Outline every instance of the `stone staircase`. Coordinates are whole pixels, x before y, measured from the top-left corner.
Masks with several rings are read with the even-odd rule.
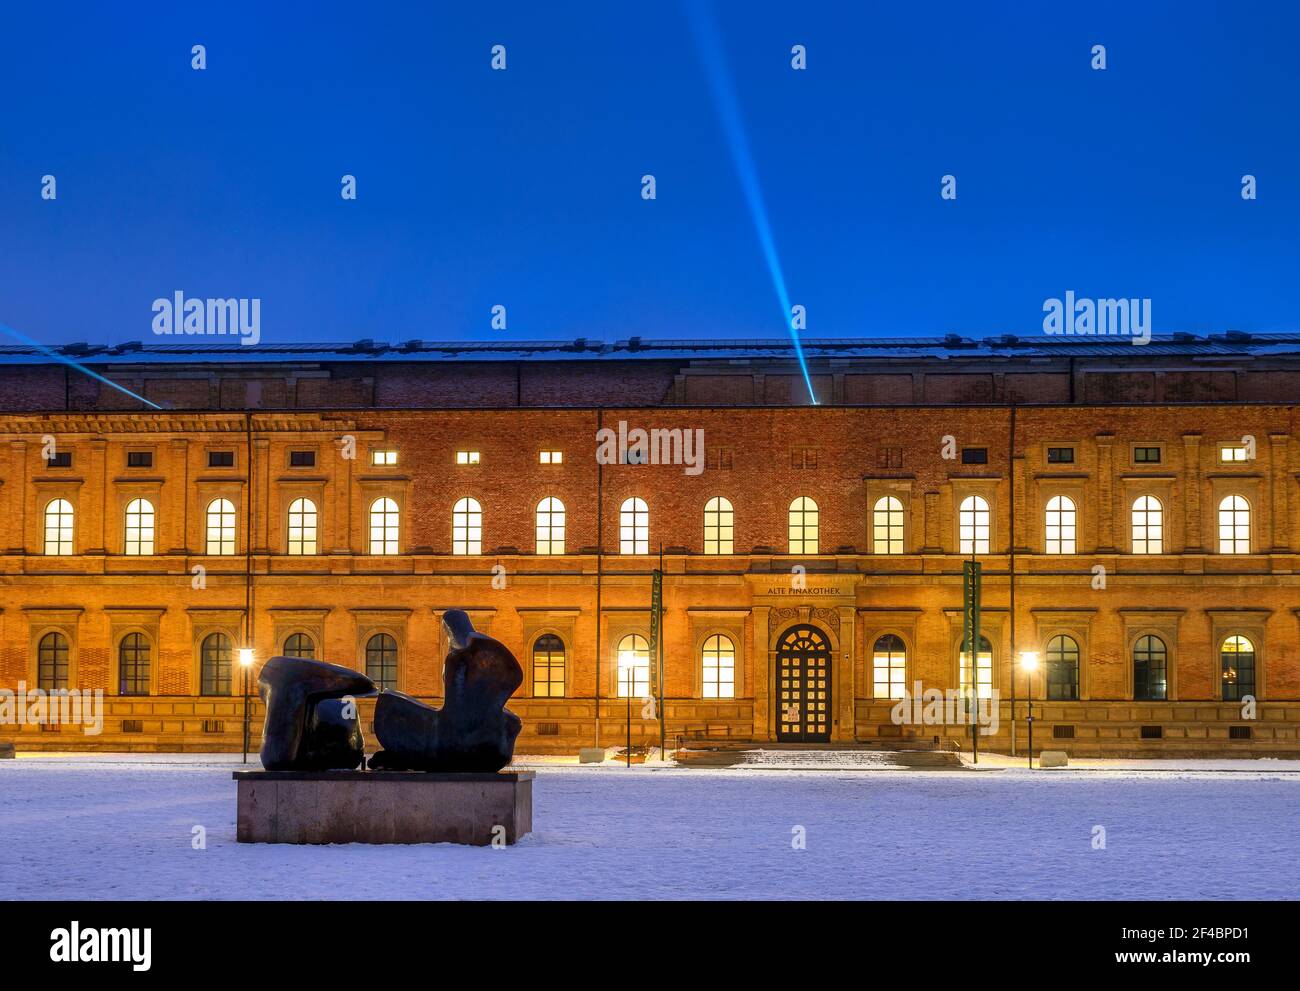
[[[747,768],[777,770],[966,770],[956,752],[926,748],[902,749],[888,749],[872,744],[733,744],[712,746],[693,745],[681,748],[672,754],[679,766],[709,768]]]

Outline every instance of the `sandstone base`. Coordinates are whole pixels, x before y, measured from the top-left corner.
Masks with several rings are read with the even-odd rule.
[[[344,843],[400,844],[449,842],[473,845],[512,844],[532,830],[532,772],[466,773],[438,773],[363,771],[297,772],[237,771],[237,838],[239,842],[315,844]]]

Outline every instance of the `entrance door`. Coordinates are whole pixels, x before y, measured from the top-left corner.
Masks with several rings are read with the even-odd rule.
[[[777,740],[793,742],[814,742],[829,741],[831,722],[831,649],[825,635],[811,624],[791,627],[778,641],[776,652],[777,702]]]

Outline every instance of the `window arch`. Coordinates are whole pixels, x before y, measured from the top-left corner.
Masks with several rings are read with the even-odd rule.
[[[210,633],[202,642],[200,656],[200,694],[207,696],[227,696],[231,694],[231,671],[232,651],[230,638],[223,633]]]
[[[533,696],[538,697],[563,697],[565,692],[566,651],[562,640],[556,635],[547,633],[538,636],[533,645]]]
[[[397,503],[392,498],[382,497],[372,502],[369,514],[369,552],[373,555],[391,555],[399,553],[399,539],[400,515]]]
[[[309,498],[297,498],[290,504],[288,514],[288,541],[287,552],[291,555],[317,555],[317,521],[318,517],[316,504]]]
[[[53,499],[46,505],[44,513],[44,554],[49,555],[73,555],[74,512],[72,505],[67,499]]]
[[[1134,501],[1131,513],[1132,539],[1132,553],[1137,554],[1162,554],[1163,532],[1163,506],[1159,499],[1145,494]]]
[[[979,647],[975,660],[975,678],[974,687],[978,699],[991,699],[993,684],[993,660],[991,644],[986,636],[981,635],[979,639]],[[972,688],[969,643],[963,640],[959,656],[959,678],[961,694],[965,697]]]
[[[819,554],[819,510],[815,501],[808,497],[802,496],[795,499],[789,506],[789,554]]]
[[[536,511],[536,553],[540,555],[565,554],[566,514],[564,504],[558,498],[548,497],[539,502]]]
[[[645,697],[649,695],[649,661],[648,644],[645,638],[638,634],[628,634],[619,641],[617,652],[617,668],[618,678],[617,697],[626,698],[631,693],[633,697]]]
[[[125,513],[124,553],[128,555],[150,555],[154,554],[155,514],[153,504],[148,499],[138,498],[128,502]]]
[[[1250,554],[1250,506],[1246,499],[1239,495],[1229,495],[1220,502],[1218,510],[1219,540],[1219,552],[1225,554]]]
[[[1150,701],[1163,701],[1167,699],[1167,646],[1160,637],[1152,635],[1143,635],[1135,642],[1133,650],[1133,680],[1135,700]]]
[[[283,651],[284,656],[295,658],[314,659],[316,655],[314,639],[305,633],[298,632],[290,635],[285,641]]]
[[[481,555],[482,521],[482,512],[480,504],[474,498],[464,497],[457,501],[453,509],[453,555]]]
[[[378,689],[397,689],[397,642],[391,634],[379,633],[370,637],[366,646],[366,676],[372,680]]]
[[[648,537],[648,507],[645,501],[638,497],[625,499],[620,508],[620,554],[645,554],[649,552]]]
[[[1052,554],[1072,555],[1076,553],[1076,523],[1077,517],[1076,506],[1073,500],[1066,496],[1055,496],[1049,500],[1046,507],[1045,530],[1045,553]]]
[[[39,689],[50,691],[68,688],[69,664],[69,644],[67,639],[61,632],[49,632],[42,636],[38,644],[38,671],[37,684]]]
[[[1222,698],[1226,701],[1239,701],[1248,696],[1256,696],[1256,654],[1254,644],[1246,636],[1232,635],[1224,641],[1220,651],[1223,692]]]
[[[959,554],[988,554],[990,546],[990,514],[988,502],[982,496],[972,495],[963,499],[959,506]]]
[[[884,496],[877,500],[873,508],[873,551],[877,554],[904,554],[904,519],[902,502],[896,496]]]
[[[735,697],[735,645],[729,637],[721,634],[712,634],[705,640],[702,650],[702,697],[708,699],[729,699]]]
[[[1080,653],[1078,643],[1070,636],[1061,634],[1051,638],[1047,647],[1047,699],[1052,700],[1076,700],[1078,696],[1079,666]]]
[[[709,499],[704,508],[704,555],[728,555],[733,553],[733,506],[725,497],[717,496]]]
[[[125,634],[119,645],[119,695],[148,695],[150,691],[151,671],[151,650],[149,642],[143,634],[136,632]]]
[[[235,546],[236,518],[235,507],[230,500],[223,498],[213,499],[208,505],[206,512],[206,554],[211,555],[232,555],[236,553]]]
[[[906,693],[906,648],[902,638],[894,634],[886,634],[879,637],[874,644],[872,665],[873,675],[873,697],[877,699],[902,699]]]

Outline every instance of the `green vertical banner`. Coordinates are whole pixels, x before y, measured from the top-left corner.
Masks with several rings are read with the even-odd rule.
[[[661,694],[662,672],[658,670],[658,649],[661,636],[662,588],[663,572],[657,569],[653,571],[648,654],[648,662],[652,676],[651,694],[657,697]]]
[[[980,636],[981,578],[981,563],[974,561],[964,561],[963,566],[963,644],[968,657],[969,683],[968,704],[973,726],[976,712],[975,702],[978,692],[978,660]]]

